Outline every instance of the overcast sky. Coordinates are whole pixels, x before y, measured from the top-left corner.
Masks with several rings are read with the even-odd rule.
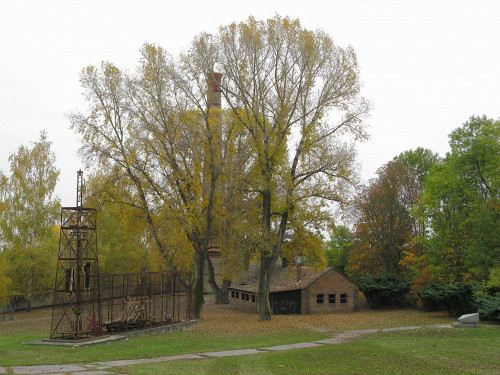
[[[77,155],[79,141],[70,128],[65,113],[85,107],[79,82],[79,73],[84,66],[107,60],[122,68],[134,70],[139,58],[139,49],[144,42],[159,44],[173,55],[186,48],[194,36],[201,32],[216,32],[219,26],[245,20],[251,15],[258,19],[268,19],[276,13],[298,19],[306,29],[324,29],[341,46],[353,45],[358,57],[363,84],[362,94],[373,103],[373,110],[368,120],[370,140],[358,146],[358,156],[364,180],[372,177],[378,168],[401,152],[421,146],[443,155],[448,151],[448,134],[473,115],[485,115],[495,118],[500,117],[500,1],[425,1],[337,0],[277,1],[156,1],[152,0],[44,1],[0,0],[0,169],[8,173],[8,156],[21,145],[38,139],[40,130],[45,129],[53,146],[61,173],[57,192],[64,206],[75,205],[76,171],[83,166]]]

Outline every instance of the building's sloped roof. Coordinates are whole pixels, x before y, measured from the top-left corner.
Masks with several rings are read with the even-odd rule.
[[[331,268],[327,268],[321,271],[316,271],[312,268],[306,267],[301,267],[301,277],[297,283],[297,272],[295,267],[288,267],[284,268],[276,265],[272,275],[270,293],[304,289],[320,277],[333,269]],[[256,293],[258,289],[260,265],[256,264],[251,264],[247,273],[234,283],[230,288],[244,291]]]

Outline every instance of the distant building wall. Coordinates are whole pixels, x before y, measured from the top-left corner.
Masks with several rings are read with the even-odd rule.
[[[255,293],[238,290],[233,289],[229,288],[229,302],[231,307],[242,311],[246,311],[254,313],[258,313],[257,295]]]
[[[8,313],[14,311],[22,310],[26,309],[27,302],[25,298],[20,296],[12,296],[10,299],[10,303],[0,305],[0,313]],[[32,308],[51,307],[53,303],[53,292],[47,292],[43,293],[33,293],[32,300]]]

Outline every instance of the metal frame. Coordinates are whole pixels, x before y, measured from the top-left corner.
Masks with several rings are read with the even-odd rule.
[[[98,261],[96,227],[96,209],[80,207],[62,207],[61,212],[61,224],[58,256],[50,338],[58,337],[65,338],[70,337],[75,339],[100,334],[102,327],[102,321],[100,301],[100,285]]]
[[[101,303],[103,314],[103,327],[109,332],[120,331],[162,324],[177,323],[191,320],[191,286],[189,282],[191,278],[190,273],[170,272],[142,272],[140,273],[125,273],[100,275],[101,285]],[[182,280],[183,276],[187,281]]]
[[[77,173],[77,192],[76,207],[62,207],[61,212],[61,222],[59,248],[54,293],[50,338],[67,338],[78,339],[101,334],[105,328],[110,332],[144,327],[149,325],[175,323],[191,319],[191,274],[178,272],[148,272],[99,275],[97,243],[97,210],[83,207],[83,190],[84,186],[83,173],[80,169]],[[105,315],[106,322],[102,322]]]

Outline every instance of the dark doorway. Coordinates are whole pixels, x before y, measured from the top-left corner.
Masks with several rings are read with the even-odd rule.
[[[270,300],[271,308],[274,314],[301,314],[301,290],[295,290],[291,291],[270,293]]]

